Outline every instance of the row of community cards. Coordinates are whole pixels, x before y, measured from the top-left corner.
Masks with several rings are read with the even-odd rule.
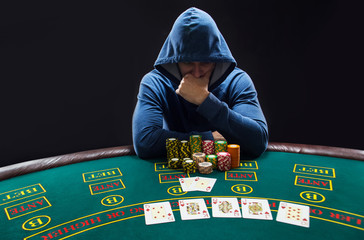
[[[181,187],[184,192],[195,191],[211,192],[212,189],[217,179],[213,178],[200,177],[196,176],[198,177],[180,178],[179,179],[179,180]]]
[[[241,218],[265,220],[273,220],[270,208],[267,199],[251,199],[241,198],[241,213],[240,210],[238,200],[237,198],[211,198],[212,212],[213,217],[219,218]],[[300,226],[309,228],[310,222],[310,215],[308,206],[284,202],[280,202],[276,221]],[[164,202],[149,204],[144,204],[145,221],[147,225],[174,222],[175,220],[171,207],[170,202]],[[187,200],[179,200],[179,204],[181,219],[184,220],[209,219],[210,215],[205,203],[204,199],[189,199]]]

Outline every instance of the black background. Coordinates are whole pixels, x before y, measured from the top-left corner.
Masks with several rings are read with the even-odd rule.
[[[349,1],[260,1],[256,0],[242,1],[136,1],[132,3],[124,1],[113,3],[98,2],[68,3],[48,1],[42,4],[31,1],[22,4],[2,5],[0,17],[0,81],[1,122],[0,166],[51,156],[92,149],[132,144],[131,131],[131,122],[140,80],[151,69],[162,45],[178,15],[189,7],[194,6],[207,11],[215,20],[240,67],[250,74],[259,94],[259,99],[269,125],[270,141],[301,143],[364,149],[362,142],[364,117],[362,112],[363,94],[361,86],[363,65],[362,44],[363,21],[361,6],[353,4]]]

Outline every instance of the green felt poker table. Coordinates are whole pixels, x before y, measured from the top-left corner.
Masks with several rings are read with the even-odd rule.
[[[217,179],[211,192],[183,192],[178,179],[182,177],[201,176],[199,173],[187,174],[182,171],[169,169],[164,158],[145,160],[139,158],[135,155],[132,146],[125,146],[87,151],[31,161],[0,168],[0,206],[2,210],[0,217],[0,240],[18,239],[35,240],[82,239],[251,239],[364,239],[364,151],[332,147],[282,143],[270,143],[267,151],[257,159],[242,159],[239,167],[226,172],[215,170],[211,174],[203,176]],[[215,197],[253,198],[268,199],[274,220],[261,220],[241,218],[214,218],[211,213],[211,200]],[[280,201],[310,206],[310,228],[302,227],[275,221]],[[143,207],[145,203],[155,203],[169,201],[176,221],[162,224],[146,225]],[[200,220],[181,220],[178,204],[178,200],[201,198],[205,200],[211,218]]]

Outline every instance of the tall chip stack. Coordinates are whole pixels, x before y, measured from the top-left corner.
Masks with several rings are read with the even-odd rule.
[[[202,136],[200,135],[191,135],[190,138],[190,142],[191,156],[193,153],[202,152]]]
[[[180,145],[180,167],[182,167],[182,160],[185,158],[191,158],[190,144],[189,141],[185,140],[181,140]]]
[[[234,168],[238,168],[240,165],[240,146],[236,144],[229,144],[227,148],[227,152],[229,152],[231,156],[231,167]]]
[[[171,160],[177,158],[179,159],[180,157],[180,143],[178,139],[176,138],[168,138],[167,140],[166,138],[166,143],[167,157],[168,167],[171,168],[172,168],[170,165]]]

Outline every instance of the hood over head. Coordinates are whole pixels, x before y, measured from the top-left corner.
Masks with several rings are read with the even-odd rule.
[[[195,8],[189,8],[176,19],[171,31],[164,44],[154,65],[154,67],[173,81],[177,83],[182,79],[182,77],[177,64],[179,62],[212,62],[216,63],[215,68],[210,80],[210,88],[219,85],[234,68],[236,66],[236,62],[231,53],[227,44],[211,16],[202,10]]]

